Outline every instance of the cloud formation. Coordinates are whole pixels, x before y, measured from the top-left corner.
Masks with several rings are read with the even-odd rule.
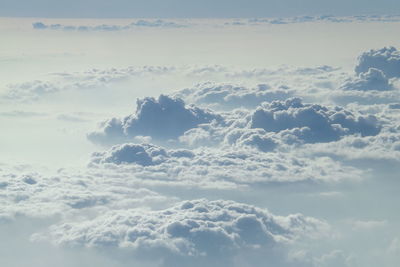
[[[276,151],[270,153],[262,151],[263,147],[267,152],[274,144],[266,140],[255,140],[253,145],[245,142],[253,142],[250,136],[247,141],[244,137],[240,142],[246,143],[231,147],[205,148],[186,150],[167,149],[152,145],[124,144],[115,146],[107,151],[94,153],[89,165],[94,175],[101,173],[115,174],[129,177],[133,183],[140,184],[144,186],[157,187],[190,188],[237,189],[256,186],[261,184],[268,185],[269,183],[320,182],[332,183],[347,180],[355,180],[360,179],[362,172],[352,167],[345,166],[326,156],[305,156],[301,154],[280,152]],[[256,144],[262,147],[255,149]]]
[[[0,186],[0,221],[12,220],[23,215],[29,218],[67,218],[86,209],[115,209],[160,203],[171,200],[153,191],[143,188],[137,188],[126,178],[99,177],[88,173],[84,174],[77,172],[71,172],[74,174],[60,170],[56,175],[42,175],[36,172],[2,167],[0,170],[0,175],[2,179]]]
[[[109,139],[128,140],[138,136],[148,136],[153,139],[160,140],[176,139],[186,131],[203,123],[208,123],[214,120],[221,121],[222,117],[208,110],[185,104],[180,98],[174,98],[164,95],[160,95],[157,99],[149,97],[137,100],[137,108],[135,114],[133,114],[121,119],[113,118],[103,123],[103,129],[99,132],[90,133],[88,137],[92,142],[107,143]]]
[[[271,256],[269,260],[273,262],[277,260],[285,261],[285,248],[298,239],[307,238],[317,238],[328,233],[329,227],[325,222],[298,214],[293,214],[286,216],[276,216],[266,210],[256,207],[231,201],[218,200],[212,201],[202,199],[181,202],[168,209],[156,211],[144,211],[135,209],[111,211],[86,222],[66,223],[53,226],[44,237],[58,245],[77,247],[121,248],[149,257],[160,257],[166,265],[173,263],[183,267],[185,258],[190,260],[196,266],[208,259],[215,263],[221,263],[225,266],[232,264],[236,254],[242,254],[244,250]],[[36,235],[35,239],[42,239],[43,235]],[[177,257],[181,260],[174,262]]]
[[[231,109],[244,107],[245,108],[254,108],[264,102],[269,102],[275,100],[284,100],[288,98],[293,94],[293,90],[283,86],[277,89],[273,88],[266,84],[259,84],[254,88],[250,88],[242,86],[237,86],[229,84],[225,84],[203,83],[204,84],[199,84],[194,87],[185,89],[178,91],[175,95],[190,103],[193,103],[199,105],[207,105],[214,109]]]
[[[34,22],[32,25],[33,29],[40,30],[53,30],[74,31],[115,31],[128,30],[133,29],[139,27],[162,28],[180,28],[189,26],[187,25],[178,23],[174,21],[164,20],[159,19],[153,20],[147,20],[141,19],[131,23],[127,25],[115,25],[103,24],[94,26],[84,25],[75,26],[75,25],[51,24],[49,25],[42,22]]]
[[[363,136],[377,135],[381,128],[376,117],[372,115],[366,116],[356,116],[350,112],[342,108],[338,107],[331,109],[320,105],[312,104],[303,104],[299,98],[293,98],[285,101],[275,101],[269,104],[265,103],[252,114],[250,123],[252,128],[261,128],[268,132],[279,132],[296,129],[293,133],[296,137],[308,143],[327,142],[339,140],[341,136],[352,134],[359,134]]]
[[[103,164],[107,163],[122,164],[126,164],[135,163],[143,166],[158,165],[164,162],[170,158],[190,158],[194,157],[194,153],[189,150],[180,149],[167,151],[166,149],[154,145],[148,144],[138,144],[126,143],[126,144],[114,146],[109,150],[105,152],[97,152],[92,155],[92,163]]]
[[[360,55],[358,59],[358,62],[355,68],[355,72],[358,74],[368,72],[369,69],[372,68],[380,69],[388,78],[400,77],[400,52],[394,47],[386,47],[379,49],[373,49]]]
[[[393,86],[389,83],[389,79],[386,76],[381,70],[374,68],[369,68],[367,72],[363,72],[359,73],[359,76],[353,79],[348,79],[339,89],[346,90],[350,90],[369,91],[373,90],[378,91],[384,91],[391,90]]]

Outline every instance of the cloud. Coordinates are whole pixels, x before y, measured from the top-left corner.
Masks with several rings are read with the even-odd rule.
[[[95,214],[97,209],[116,209],[130,207],[136,207],[142,205],[150,205],[169,201],[171,200],[153,191],[143,188],[135,188],[127,178],[109,178],[76,172],[68,173],[61,170],[59,173],[51,175],[43,175],[36,172],[22,170],[2,167],[0,174],[2,181],[0,184],[0,205],[2,208],[0,212],[0,221],[7,220],[13,220],[18,217],[39,218],[57,218],[65,219],[85,209],[92,209]]]
[[[187,66],[132,66],[124,68],[92,69],[80,72],[61,72],[48,74],[44,80],[36,80],[11,84],[7,85],[1,96],[4,100],[27,102],[38,100],[42,97],[53,94],[61,93],[70,90],[80,90],[110,88],[117,91],[122,82],[128,83],[137,82],[141,79],[151,78],[157,76],[157,81],[161,77],[168,79],[170,77],[178,78],[196,84],[193,88],[187,88],[171,94],[183,99],[188,103],[206,106],[218,110],[226,110],[241,107],[252,108],[263,101],[282,100],[292,96],[304,96],[321,99],[315,92],[315,88],[321,88],[325,90],[332,87],[335,82],[342,74],[337,71],[340,69],[327,66],[311,67],[304,67],[300,68],[287,66],[269,69],[262,68],[242,69],[217,65],[206,66],[189,65]],[[201,96],[200,91],[207,95],[206,97]],[[227,79],[231,83],[224,83]],[[269,84],[264,84],[267,79]]]
[[[53,30],[76,31],[115,31],[130,30],[139,27],[162,28],[179,28],[188,27],[188,24],[182,24],[174,21],[157,19],[155,20],[147,20],[141,19],[131,23],[127,25],[113,25],[103,24],[94,26],[88,25],[80,25],[76,26],[74,25],[52,24],[49,25],[42,22],[34,22],[32,25],[33,29],[38,30]]]
[[[339,140],[342,136],[352,134],[358,134],[365,136],[377,135],[380,131],[381,127],[376,117],[372,115],[366,116],[357,116],[342,108],[338,107],[330,109],[321,105],[311,104],[303,104],[299,98],[293,98],[285,101],[275,101],[271,103],[265,103],[252,114],[250,123],[252,128],[261,128],[268,132],[275,132],[277,133],[289,130],[298,129],[295,131],[291,131],[291,134],[308,143],[328,142]]]
[[[319,22],[338,23],[343,23],[366,22],[399,22],[400,18],[399,16],[383,15],[370,15],[348,16],[342,16],[324,15],[319,16],[305,16],[287,17],[265,18],[238,19],[234,19],[225,21],[224,25],[231,26],[252,26],[275,25],[297,24],[300,23],[315,23]]]
[[[208,110],[198,108],[194,106],[186,105],[180,98],[174,98],[164,95],[160,95],[157,99],[149,97],[137,100],[137,108],[135,114],[133,114],[121,119],[113,118],[102,124],[103,129],[98,132],[89,133],[88,138],[92,141],[98,143],[108,143],[111,139],[122,140],[128,140],[137,136],[149,136],[153,139],[160,140],[176,139],[186,131],[203,123],[208,123],[214,120],[221,121],[222,117]]]
[[[228,84],[203,83],[191,88],[184,89],[177,92],[175,96],[185,99],[185,101],[199,105],[207,105],[214,109],[231,109],[244,107],[245,108],[253,108],[266,101],[269,102],[275,100],[284,100],[292,96],[293,90],[283,86],[276,89],[271,87],[266,84],[259,84],[254,88],[250,88]]]
[[[32,111],[16,110],[11,110],[13,111],[8,111],[0,112],[0,116],[7,117],[11,117],[15,118],[19,117],[24,118],[43,117],[47,116],[49,114],[45,113]]]
[[[349,160],[362,159],[368,159],[378,161],[385,160],[389,165],[392,160],[396,162],[399,160],[400,152],[400,136],[398,132],[390,132],[387,130],[376,136],[368,136],[364,137],[356,136],[347,136],[337,142],[317,145],[312,147],[313,153],[323,154],[325,155],[330,154],[334,154],[339,156],[343,159]],[[310,147],[306,148],[310,150]]]
[[[99,152],[92,154],[92,163],[103,164],[107,163],[122,164],[126,164],[135,163],[143,166],[158,165],[164,162],[170,158],[190,158],[194,157],[194,153],[189,150],[180,149],[176,150],[171,150],[167,151],[166,149],[153,145],[149,144],[136,144],[128,143],[126,144],[114,146],[109,150],[105,152]]]
[[[358,77],[354,79],[350,79],[345,82],[339,89],[346,90],[351,90],[370,91],[368,90],[385,91],[393,89],[390,83],[388,79],[382,71],[374,68],[370,68],[367,72],[360,73]]]
[[[163,259],[166,265],[173,262],[179,266],[184,265],[182,259],[188,259],[194,264],[203,262],[207,259],[214,263],[233,264],[233,258],[244,251],[251,251],[265,255],[271,255],[269,260],[273,262],[282,257],[281,262],[285,261],[285,249],[292,243],[300,239],[309,238],[316,238],[325,235],[329,232],[329,225],[325,222],[298,214],[293,214],[286,216],[276,216],[266,210],[253,206],[230,201],[220,200],[211,201],[203,199],[180,202],[167,209],[155,211],[145,211],[137,209],[110,211],[93,219],[83,222],[70,222],[52,226],[47,233],[35,235],[34,239],[46,239],[58,245],[73,247],[117,248],[124,249],[143,256]]]
[[[170,73],[174,71],[175,67],[149,66],[145,66],[141,67],[131,67],[116,69],[117,68],[103,69],[91,69],[81,72],[70,72],[50,73],[47,80],[36,80],[11,84],[8,85],[4,93],[0,94],[1,98],[12,101],[29,102],[38,100],[42,97],[71,90],[81,90],[106,88],[111,84],[128,80],[129,78],[148,75],[160,75]]]
[[[32,100],[37,100],[41,96],[58,92],[62,90],[59,86],[51,82],[36,80],[27,82],[9,85],[9,89],[3,96],[4,98],[12,100],[19,100],[23,101]]]
[[[88,138],[93,142],[103,144],[110,144],[129,142],[137,142],[137,138],[147,136],[157,143],[161,141],[165,145],[165,141],[174,140],[174,144],[187,145],[191,147],[219,145],[223,143],[231,145],[237,141],[242,144],[254,145],[265,151],[273,150],[277,143],[313,143],[338,141],[342,136],[358,134],[362,136],[370,136],[377,135],[381,129],[381,122],[373,115],[363,115],[352,112],[340,107],[331,108],[322,105],[310,104],[303,104],[300,98],[290,98],[284,101],[263,102],[255,111],[241,110],[233,110],[226,112],[214,112],[206,109],[202,109],[192,105],[187,105],[179,98],[162,95],[157,100],[153,98],[146,98],[138,100],[136,113],[123,118],[112,118],[100,124],[100,130],[88,134]],[[222,100],[218,97],[210,101],[217,101]],[[251,129],[263,129],[256,131]]]
[[[335,250],[323,255],[319,258],[316,258],[314,263],[316,267],[334,267],[341,266],[346,267],[353,266],[350,262],[351,258],[344,252],[340,250]]]
[[[305,157],[300,154],[276,151],[272,152],[265,152],[252,148],[257,144],[268,150],[274,145],[264,141],[259,144],[257,139],[255,144],[241,146],[210,148],[201,148],[188,150],[180,149],[166,149],[158,146],[146,144],[124,144],[115,146],[106,151],[93,153],[89,166],[94,176],[100,174],[104,175],[130,177],[132,182],[146,187],[184,188],[225,189],[224,190],[249,188],[262,184],[266,185],[270,183],[321,182],[332,183],[347,180],[359,180],[363,172],[354,168],[343,165],[328,157],[320,156],[315,157],[311,156]]]
[[[368,72],[369,69],[372,68],[380,69],[388,78],[396,77],[400,77],[400,54],[398,50],[394,47],[385,47],[380,49],[372,50],[365,52],[359,56],[357,66],[356,64],[355,70],[357,74]]]

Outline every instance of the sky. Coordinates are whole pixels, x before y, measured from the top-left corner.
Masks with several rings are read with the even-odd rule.
[[[9,17],[13,17],[17,16],[22,17],[77,18],[133,18],[141,17],[152,18],[156,17],[165,18],[221,18],[244,17],[282,17],[308,15],[334,15],[338,16],[361,15],[391,15],[400,13],[400,8],[397,0],[383,0],[379,1],[365,0],[337,0],[333,1],[327,0],[222,0],[215,1],[209,0],[200,1],[188,0],[150,0],[146,1],[138,0],[117,0],[113,1],[97,0],[71,0],[67,1],[37,0],[0,0],[1,7],[0,16]]]
[[[372,2],[350,1],[242,1],[195,2],[187,1],[118,1],[110,2],[70,1],[1,1],[0,13],[0,164],[0,266],[64,267],[103,266],[185,267],[189,266],[244,267],[395,267],[400,265],[399,165],[400,153],[400,32],[399,4],[391,1]]]

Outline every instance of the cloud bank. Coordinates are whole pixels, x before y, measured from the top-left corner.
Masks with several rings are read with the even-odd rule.
[[[221,266],[235,266],[234,261],[235,255],[239,255],[246,251],[269,256],[269,262],[282,263],[286,261],[285,249],[296,240],[304,238],[317,238],[322,235],[326,235],[330,228],[325,222],[298,214],[294,214],[286,216],[276,216],[267,211],[253,206],[230,201],[219,200],[211,201],[202,199],[181,202],[168,209],[156,211],[124,210],[116,211],[110,211],[92,220],[76,223],[66,223],[53,226],[44,237],[58,245],[77,247],[121,248],[139,254],[143,257],[158,257],[164,260],[165,266],[172,263],[182,266],[190,261],[195,267],[208,262],[222,264]],[[33,239],[43,239],[43,235],[36,235]]]

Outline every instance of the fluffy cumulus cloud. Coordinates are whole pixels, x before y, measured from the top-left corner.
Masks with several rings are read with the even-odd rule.
[[[240,199],[245,193],[254,194],[249,201],[260,201],[259,195],[275,188],[300,189],[296,194],[289,194],[285,208],[291,205],[291,199],[304,199],[302,194],[325,199],[323,204],[346,199],[348,184],[358,181],[375,171],[379,177],[397,178],[400,155],[400,99],[397,85],[399,54],[394,47],[368,51],[359,57],[356,77],[327,66],[313,68],[265,70],[261,69],[239,71],[219,66],[190,68],[154,67],[95,70],[78,73],[56,73],[50,82],[36,81],[9,86],[5,96],[9,100],[32,100],[42,96],[76,88],[96,88],[135,76],[172,74],[207,82],[166,95],[138,99],[135,113],[121,118],[112,117],[101,124],[100,129],[87,135],[91,142],[108,145],[101,151],[92,153],[88,164],[77,169],[61,169],[51,174],[43,175],[23,168],[13,169],[0,164],[0,223],[11,222],[21,217],[47,219],[46,226],[32,236],[32,240],[63,247],[98,249],[120,255],[125,259],[138,258],[156,262],[156,266],[332,266],[351,266],[351,257],[344,251],[308,248],[306,239],[328,231],[328,225],[322,221],[298,214],[277,216],[255,206],[222,200],[180,200],[208,196],[216,192],[215,199],[223,198]],[[380,230],[392,224],[388,218],[374,218],[370,220],[354,218],[353,228],[359,232],[370,229]],[[33,113],[23,110],[0,112],[2,118],[52,116],[42,113]],[[58,121],[80,121],[82,125],[92,120],[79,120],[89,114],[77,112],[58,114]],[[251,85],[239,82],[240,78],[251,81]],[[273,208],[277,210],[281,207],[279,202]],[[35,27],[51,27],[39,24]],[[228,79],[229,83],[219,82]]]
[[[137,108],[135,114],[133,114],[121,119],[113,118],[103,123],[103,129],[99,132],[95,132],[88,135],[89,139],[95,142],[106,142],[110,139],[125,140],[138,136],[148,136],[157,140],[162,140],[175,139],[180,136],[186,131],[203,123],[208,123],[214,120],[221,121],[222,117],[208,110],[185,104],[180,98],[172,98],[161,94],[157,99],[149,97],[137,100]]]
[[[386,130],[377,136],[359,137],[361,136],[348,136],[335,143],[321,144],[316,145],[312,148],[308,147],[307,149],[311,149],[312,153],[337,155],[346,160],[358,160],[362,159],[368,162],[375,161],[379,162],[380,161],[387,163],[389,165],[394,162],[397,165],[400,158],[400,134],[398,130],[394,132]]]
[[[276,216],[265,210],[253,206],[230,201],[219,200],[211,201],[201,199],[178,203],[172,207],[167,209],[154,211],[143,211],[134,209],[111,211],[88,221],[76,223],[70,222],[53,226],[47,234],[33,237],[37,239],[48,239],[56,244],[66,246],[111,248],[116,247],[153,258],[158,257],[163,259],[165,265],[183,266],[189,262],[196,267],[207,262],[217,263],[221,266],[239,266],[234,259],[248,250],[260,255],[269,255],[268,260],[271,264],[282,263],[286,261],[285,249],[292,243],[305,238],[317,238],[328,233],[329,227],[325,222],[298,214],[294,214],[286,216]]]
[[[294,135],[304,141],[310,143],[336,141],[342,136],[352,134],[359,134],[363,136],[377,135],[380,130],[380,126],[376,117],[372,116],[357,116],[342,108],[338,107],[330,109],[321,105],[313,104],[303,104],[299,98],[293,98],[285,101],[275,101],[269,104],[264,104],[253,113],[251,117],[251,128],[261,128],[269,132],[281,132],[287,130],[297,129]]]
[[[392,47],[385,47],[380,49],[372,50],[365,52],[358,58],[358,62],[355,68],[356,73],[358,74],[366,72],[371,68],[381,69],[385,75],[389,78],[396,77],[400,77],[400,53],[396,48]]]
[[[70,24],[68,25],[57,23],[48,24],[41,21],[37,21],[31,24],[34,30],[53,30],[76,31],[114,31],[131,30],[137,28],[175,28],[198,27],[221,27],[256,26],[260,27],[268,25],[279,25],[305,23],[316,23],[320,22],[333,23],[371,22],[396,22],[400,21],[400,16],[392,15],[374,15],[344,16],[323,15],[319,16],[305,16],[287,17],[265,18],[243,18],[211,20],[197,19],[137,19],[128,24],[101,24],[97,25],[89,24]]]
[[[105,143],[122,143],[102,152],[93,153],[90,165],[94,171],[118,170],[122,173],[134,174],[134,180],[141,184],[152,186],[156,185],[210,188],[235,188],[252,186],[258,183],[313,181],[325,181],[329,182],[360,178],[362,171],[348,166],[331,157],[335,153],[322,155],[318,152],[305,155],[302,149],[306,144],[332,143],[333,148],[337,142],[351,138],[358,138],[366,142],[370,139],[379,138],[384,122],[373,115],[366,115],[339,107],[333,107],[314,104],[305,104],[298,98],[290,98],[284,101],[263,102],[257,109],[236,109],[223,112],[213,112],[204,110],[194,106],[186,106],[182,100],[161,95],[159,99],[149,98],[139,100],[136,114],[120,119],[113,118],[106,123],[101,131],[89,134],[90,140]],[[161,147],[149,143],[166,137],[174,138],[174,142],[157,142]],[[315,146],[309,151],[318,151],[319,147]],[[343,141],[342,145],[352,147]],[[147,140],[142,136],[151,136]],[[177,150],[175,146],[184,147]],[[129,140],[133,143],[124,143]]]
[[[189,150],[180,149],[176,150],[167,150],[158,146],[153,145],[149,144],[138,144],[126,143],[126,144],[114,146],[108,151],[104,152],[99,152],[92,154],[92,162],[99,164],[111,163],[118,164],[127,164],[134,163],[143,166],[158,165],[165,162],[171,158],[190,158],[194,157],[194,153]]]
[[[289,97],[293,94],[293,90],[283,86],[275,89],[266,84],[260,84],[253,88],[250,88],[242,86],[238,86],[227,84],[203,83],[191,88],[184,89],[176,93],[176,95],[190,103],[194,103],[198,105],[208,105],[215,109],[231,109],[243,107],[246,108],[253,108],[266,101],[283,100]]]
[[[99,143],[116,143],[141,137],[148,136],[155,140],[179,139],[180,142],[195,146],[208,144],[213,145],[221,144],[227,140],[232,144],[238,139],[251,139],[251,142],[263,150],[272,150],[276,142],[272,139],[277,138],[285,143],[295,143],[296,141],[312,143],[338,141],[342,136],[357,134],[363,136],[369,136],[376,135],[380,132],[381,124],[375,116],[357,114],[340,107],[330,108],[322,105],[312,104],[305,104],[298,98],[290,98],[284,101],[263,102],[255,111],[237,110],[226,112],[214,112],[191,105],[187,105],[180,99],[162,95],[157,100],[153,98],[146,98],[137,101],[137,108],[136,113],[121,119],[117,118],[112,118],[102,123],[100,131],[91,133],[87,136],[91,141]],[[265,130],[256,132],[250,129],[260,129]],[[240,133],[247,135],[240,137]]]
[[[341,87],[342,90],[354,90],[367,91],[371,90],[382,91],[391,90],[392,88],[387,77],[381,70],[374,68],[369,68],[367,72],[360,73],[358,77],[354,79],[350,79],[345,82]]]
[[[220,148],[201,148],[189,150],[179,149],[167,149],[152,145],[123,144],[113,147],[107,151],[94,153],[89,165],[94,175],[109,173],[123,177],[128,176],[133,183],[149,186],[183,188],[191,188],[236,189],[252,187],[260,184],[304,182],[336,182],[347,180],[359,179],[362,174],[359,170],[341,164],[326,156],[308,157],[282,152],[275,152],[265,153],[251,147],[247,148],[248,144],[244,147]],[[256,143],[262,142],[263,148],[268,149],[275,144],[257,140]]]

